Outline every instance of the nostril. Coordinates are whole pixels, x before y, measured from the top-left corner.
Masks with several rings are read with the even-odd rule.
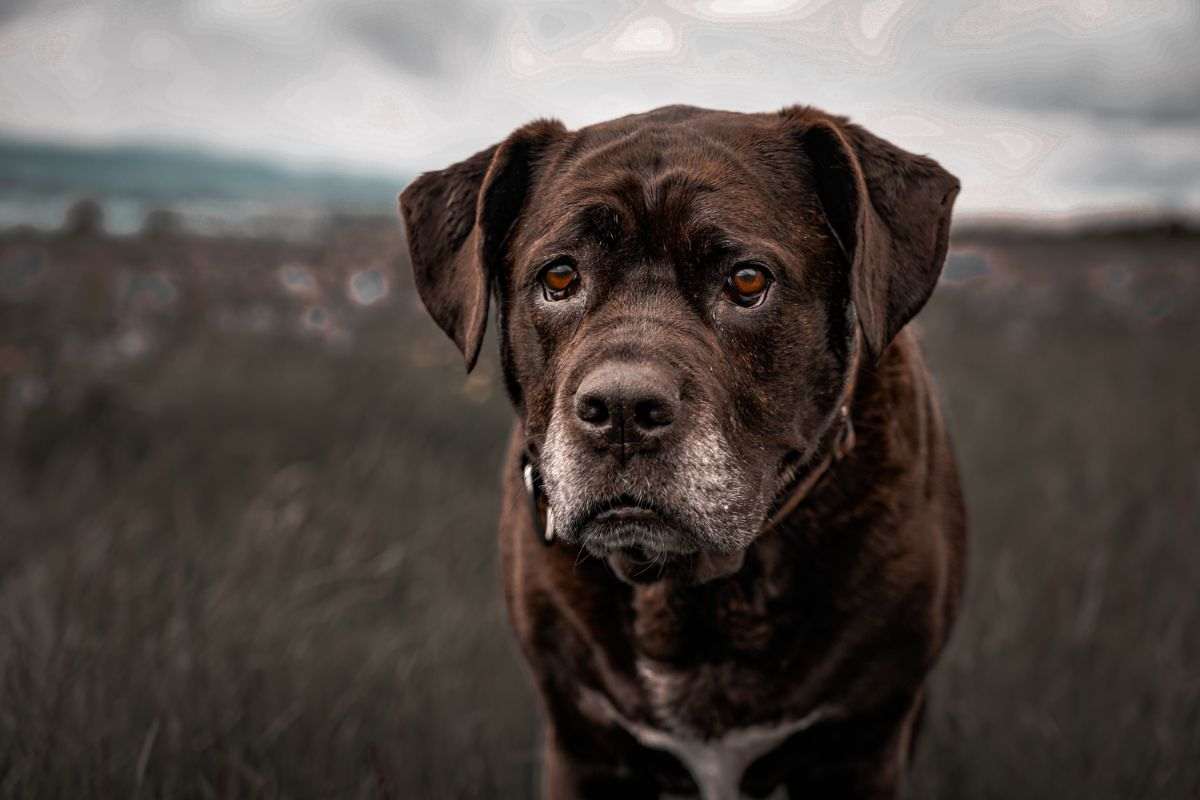
[[[597,426],[603,425],[608,421],[609,415],[608,404],[601,398],[594,395],[585,395],[577,398],[576,412],[579,419],[586,423]]]
[[[612,362],[602,364],[583,377],[574,393],[571,408],[577,428],[590,439],[607,448],[619,446],[623,458],[628,448],[635,448],[661,437],[675,423],[681,412],[680,390],[669,372],[655,364]]]
[[[650,430],[670,425],[674,419],[674,412],[671,405],[658,399],[644,399],[634,403],[634,419],[638,426],[645,430]]]

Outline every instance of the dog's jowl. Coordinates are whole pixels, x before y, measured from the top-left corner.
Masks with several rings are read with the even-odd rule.
[[[431,315],[474,365],[491,308],[495,310],[506,386],[517,415],[505,468],[500,537],[510,618],[541,693],[545,715],[545,791],[548,797],[894,797],[916,744],[929,671],[946,641],[960,599],[966,523],[953,455],[920,353],[906,325],[930,297],[941,271],[958,181],[931,159],[906,152],[839,117],[801,106],[759,115],[670,107],[573,131],[554,121],[536,121],[459,164],[420,176],[401,197],[417,288]]]

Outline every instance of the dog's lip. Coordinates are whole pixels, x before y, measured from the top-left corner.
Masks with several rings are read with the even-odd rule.
[[[667,554],[689,553],[695,549],[671,514],[649,502],[636,500],[626,494],[603,502],[593,508],[582,524],[583,528],[592,528],[592,533],[584,537],[586,547],[596,555],[605,555],[618,551],[629,549],[631,554],[638,549],[661,557]]]
[[[655,510],[646,506],[622,503],[605,508],[595,515],[593,519],[599,521],[644,522],[662,522],[662,516]]]
[[[594,505],[587,517],[587,521],[614,522],[636,522],[670,524],[670,515],[652,503],[638,499],[626,494],[622,494]]]

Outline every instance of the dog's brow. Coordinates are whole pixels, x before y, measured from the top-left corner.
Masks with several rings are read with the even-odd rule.
[[[689,242],[694,252],[700,255],[711,257],[731,253],[742,249],[741,243],[734,239],[728,231],[716,225],[709,223],[699,225],[693,228],[688,235]]]
[[[569,224],[570,233],[575,236],[591,239],[601,244],[609,244],[619,238],[622,232],[621,214],[617,209],[606,203],[591,203],[582,207],[571,216]]]
[[[600,246],[612,246],[622,236],[624,228],[621,214],[613,205],[602,202],[584,202],[580,203],[568,203],[566,212],[554,219],[548,227],[534,241],[534,246],[537,250],[549,247],[559,248],[589,241]]]

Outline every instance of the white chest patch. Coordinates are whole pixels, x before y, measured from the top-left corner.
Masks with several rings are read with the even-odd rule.
[[[580,699],[580,709],[593,718],[618,724],[644,746],[670,753],[685,765],[699,788],[701,800],[738,800],[742,775],[749,765],[784,742],[788,737],[834,715],[836,711],[831,707],[821,706],[798,720],[733,729],[716,738],[705,739],[668,731],[631,721],[617,711],[607,697],[591,689],[582,688]]]

